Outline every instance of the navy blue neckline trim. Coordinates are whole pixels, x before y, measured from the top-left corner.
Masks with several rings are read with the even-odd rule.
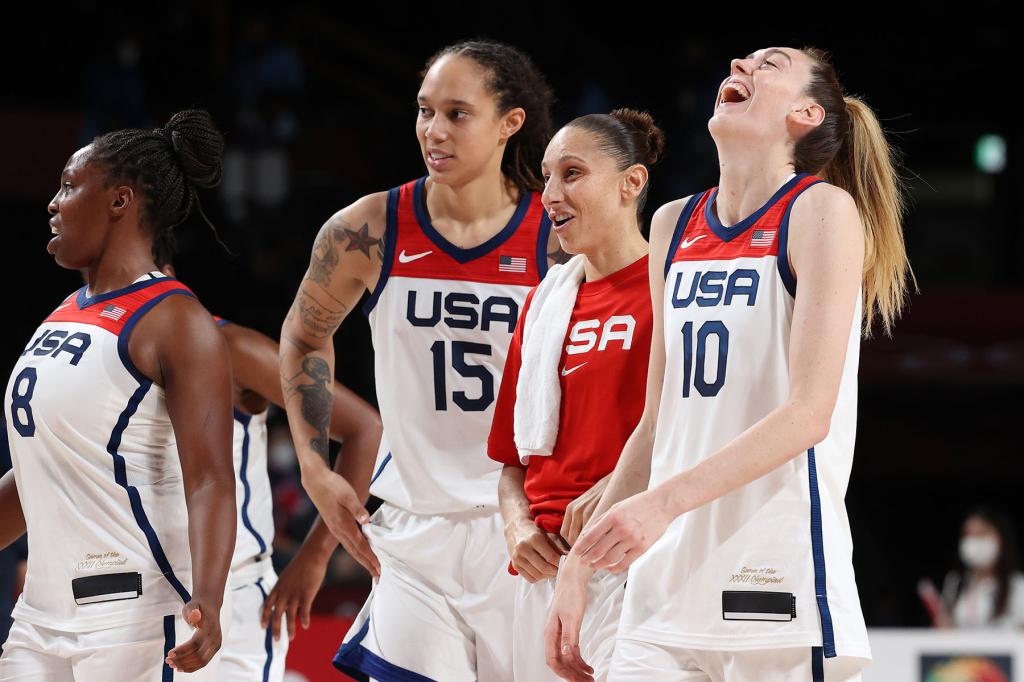
[[[693,212],[701,199],[706,193],[706,191],[692,195],[679,215],[666,256],[664,271],[666,280],[672,264],[675,253],[679,246]]]
[[[415,182],[412,199],[416,217],[421,228],[428,238],[439,248],[458,262],[463,264],[488,254],[497,248],[511,237],[521,223],[530,205],[532,197],[532,192],[523,192],[515,212],[509,221],[501,231],[480,245],[470,248],[463,248],[453,245],[433,227],[426,208],[425,183],[427,178],[423,177]]]
[[[718,188],[713,189],[705,206],[705,218],[710,229],[723,241],[728,242],[742,234],[758,221],[779,199],[789,191],[801,180],[809,175],[808,173],[798,173],[776,191],[768,201],[752,214],[731,227],[724,226],[718,218],[713,208],[717,196]]]
[[[384,289],[391,272],[397,240],[398,221],[397,217],[400,194],[400,188],[393,188],[387,192],[386,207],[386,216],[384,240],[384,249],[382,267],[377,284],[362,308],[364,314],[368,316],[375,306]]]
[[[149,279],[134,283],[126,287],[103,294],[90,297],[86,295],[87,286],[83,286],[78,292],[76,298],[76,303],[80,309],[99,303],[152,286],[161,282],[172,281],[177,282],[176,278],[166,277],[159,277],[161,278]]]

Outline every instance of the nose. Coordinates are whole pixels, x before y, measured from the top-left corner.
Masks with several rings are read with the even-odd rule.
[[[739,73],[746,74],[748,75],[753,72],[753,59],[742,59],[736,58],[731,61],[730,66],[730,75],[735,75]]]
[[[542,203],[546,210],[550,210],[554,205],[562,201],[563,195],[561,184],[555,175],[551,175],[545,184],[541,195]]]
[[[60,192],[58,191],[53,197],[49,203],[47,207],[48,213],[51,215],[56,215],[59,211],[59,207],[57,203],[57,198]]]
[[[425,138],[434,142],[439,142],[444,141],[447,137],[448,132],[446,126],[443,116],[436,114],[430,119],[425,130]]]

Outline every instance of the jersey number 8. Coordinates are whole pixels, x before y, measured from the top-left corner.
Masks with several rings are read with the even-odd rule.
[[[32,367],[26,367],[18,375],[13,383],[11,397],[11,415],[14,428],[22,437],[34,437],[35,427],[34,420],[30,402],[32,398],[37,378],[36,368]]]

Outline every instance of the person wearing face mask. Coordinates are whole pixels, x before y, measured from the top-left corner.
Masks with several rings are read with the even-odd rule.
[[[650,288],[655,312],[645,412],[625,446],[591,522],[562,563],[545,631],[547,661],[559,675],[574,682],[592,679],[578,644],[588,585],[596,570],[630,571],[609,676],[617,682],[721,682],[856,682],[871,655],[852,564],[853,545],[844,500],[854,456],[860,338],[878,322],[889,332],[906,297],[909,268],[902,235],[902,200],[891,151],[875,114],[862,100],[845,95],[826,54],[817,49],[765,48],[731,62],[707,124],[719,152],[719,186],[664,205],[651,220]]]
[[[647,261],[648,246],[640,231],[639,221],[649,186],[649,168],[658,161],[665,137],[648,114],[622,108],[609,114],[593,114],[576,118],[557,133],[548,146],[542,164],[545,186],[542,198],[564,252],[578,254],[566,264],[554,266],[543,283],[531,291],[510,346],[488,442],[488,456],[504,465],[498,491],[513,574],[518,574],[513,616],[513,670],[515,681],[538,682],[558,679],[544,663],[543,628],[560,557],[576,540],[643,409],[652,323]],[[580,641],[597,679],[605,680],[623,598],[625,575],[605,573],[592,584],[589,610]],[[612,387],[619,398],[610,400],[608,388]]]
[[[946,576],[938,608],[932,609],[935,627],[946,628],[1024,628],[1024,575],[1020,574],[1016,536],[1009,518],[994,509],[980,508],[968,515],[964,522],[954,569]]]

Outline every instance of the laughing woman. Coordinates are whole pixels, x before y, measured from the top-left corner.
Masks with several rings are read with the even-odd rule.
[[[557,133],[548,146],[542,166],[545,182],[543,201],[563,250],[577,255],[565,265],[555,266],[544,282],[531,293],[512,340],[488,444],[489,456],[505,465],[498,488],[512,570],[518,574],[513,624],[514,680],[528,682],[558,679],[544,664],[543,629],[560,557],[580,532],[578,502],[599,492],[642,413],[652,324],[647,262],[648,245],[640,233],[639,218],[647,196],[650,167],[658,160],[664,137],[647,114],[622,108],[607,115],[587,115],[574,120]],[[584,622],[580,643],[598,678],[605,680],[623,599],[625,576],[606,572],[590,585],[588,617]]]

